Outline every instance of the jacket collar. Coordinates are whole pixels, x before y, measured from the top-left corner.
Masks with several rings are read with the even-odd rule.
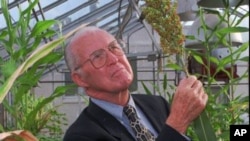
[[[89,106],[87,110],[87,112],[91,118],[95,119],[99,125],[109,132],[111,135],[118,138],[122,141],[129,141],[127,140],[133,141],[134,139],[122,124],[110,114],[105,111],[98,106],[90,100]]]
[[[90,100],[89,106],[88,108],[88,112],[87,112],[92,118],[96,120],[99,125],[108,131],[111,135],[115,137],[120,138],[121,141],[129,141],[127,140],[133,141],[134,139],[122,124],[115,118],[110,114],[104,110],[102,109]],[[140,108],[144,113],[151,123],[154,128],[158,133],[160,132],[165,121],[165,118],[161,118],[160,114],[158,109],[156,109],[155,105],[151,105],[153,104],[150,98],[142,97],[139,95],[130,95],[134,97],[133,98],[136,105],[140,107]]]
[[[152,101],[149,101],[152,99],[144,99],[138,98],[141,96],[138,95],[134,96],[133,97],[134,101],[137,106],[141,109],[152,125],[155,130],[159,133],[161,131],[162,127],[162,125],[165,125],[160,123],[162,122],[158,122],[164,120],[165,122],[165,119],[159,119],[161,118],[160,114],[162,113],[157,113],[158,109],[153,109],[156,108],[155,106],[151,105]]]

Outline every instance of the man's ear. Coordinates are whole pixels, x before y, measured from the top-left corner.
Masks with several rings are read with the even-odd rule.
[[[76,72],[72,72],[71,75],[71,77],[75,84],[76,83],[78,86],[86,88],[87,86],[88,88],[88,85],[84,80],[80,74]]]

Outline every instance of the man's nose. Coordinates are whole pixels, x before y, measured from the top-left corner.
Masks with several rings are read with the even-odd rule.
[[[118,62],[119,59],[118,56],[117,56],[111,51],[107,51],[108,55],[107,56],[107,62],[108,64],[112,64]]]

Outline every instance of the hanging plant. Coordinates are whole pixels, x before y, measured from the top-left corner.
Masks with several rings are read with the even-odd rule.
[[[177,6],[177,2],[176,1],[166,0],[145,0],[146,4],[146,6],[143,10],[143,14],[148,23],[154,28],[160,36],[160,44],[164,54],[169,54],[169,55],[182,53],[182,47],[184,43],[185,37],[185,36],[182,32],[182,27],[180,19],[176,11]]]
[[[177,55],[180,61],[182,67],[181,67],[174,63],[168,64],[170,65],[169,67],[184,71],[187,76],[189,75],[187,68],[188,68],[185,57],[186,56],[186,52],[184,52],[183,43],[184,45],[185,40],[185,36],[182,31],[182,27],[180,19],[177,13],[177,3],[176,1],[166,0],[145,0],[147,6],[142,9],[142,14],[145,18],[145,19],[159,35],[160,37],[160,45],[164,54],[171,55]],[[172,62],[171,60],[168,61]]]

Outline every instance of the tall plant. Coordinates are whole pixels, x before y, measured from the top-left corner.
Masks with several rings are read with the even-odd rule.
[[[241,57],[242,52],[246,51],[249,47],[249,41],[245,42],[235,50],[233,50],[233,45],[230,37],[231,33],[240,32],[249,32],[249,28],[238,26],[245,18],[249,17],[249,12],[238,19],[231,21],[229,17],[233,16],[239,7],[240,3],[232,10],[230,9],[228,0],[223,0],[225,8],[223,13],[216,10],[199,9],[199,17],[201,20],[201,25],[197,31],[198,36],[204,32],[204,39],[200,39],[195,36],[186,36],[186,39],[196,41],[205,48],[205,52],[201,52],[196,50],[185,48],[183,46],[183,34],[180,29],[181,27],[179,18],[176,12],[176,3],[169,0],[146,0],[146,6],[143,10],[145,18],[159,34],[161,39],[161,45],[165,53],[169,54],[173,54],[181,58],[180,62],[172,63],[168,63],[166,67],[179,71],[184,71],[188,76],[188,65],[186,61],[191,57],[201,66],[203,67],[206,73],[200,72],[194,73],[198,78],[202,78],[202,81],[206,82],[205,90],[209,95],[209,100],[205,110],[198,119],[197,118],[188,130],[188,134],[196,141],[210,141],[212,140],[229,141],[229,125],[241,123],[240,115],[244,113],[248,113],[248,96],[241,95],[236,97],[235,90],[235,86],[242,80],[248,77],[249,68],[243,72],[241,76],[235,77],[233,65],[239,61],[248,62],[249,57]],[[212,51],[221,47],[222,45],[230,51],[230,55],[220,60],[212,55]],[[215,27],[211,27],[205,23],[204,16],[209,13],[219,16],[218,17],[219,21]],[[229,83],[223,84],[219,84],[216,76],[220,73],[224,73]],[[219,97],[227,97],[228,101],[223,103],[224,102],[218,102]],[[168,84],[164,78],[162,90],[166,90]],[[212,88],[215,83],[220,89],[215,93]],[[211,68],[214,64],[217,66],[212,74],[211,72]],[[147,93],[151,93],[147,88],[143,82],[144,89]],[[231,68],[227,69],[224,67],[231,63]],[[227,27],[220,28],[223,23],[226,23]],[[213,41],[215,37],[217,40]],[[166,42],[170,42],[167,45]],[[160,87],[159,85],[154,87]]]
[[[51,95],[47,97],[36,98],[32,90],[38,85],[40,79],[48,67],[61,60],[63,56],[62,50],[64,41],[85,25],[81,26],[64,36],[62,36],[52,29],[52,26],[60,22],[53,20],[46,20],[37,22],[33,27],[30,27],[32,13],[32,9],[38,4],[39,0],[34,0],[30,2],[27,8],[23,10],[24,9],[19,8],[19,20],[14,24],[11,19],[11,14],[8,9],[7,0],[1,0],[1,9],[3,13],[7,27],[6,29],[1,30],[0,37],[0,44],[6,53],[6,56],[0,56],[0,100],[8,114],[12,118],[9,118],[10,121],[0,129],[5,130],[12,130],[23,129],[31,131],[34,135],[38,135],[42,130],[46,128],[49,130],[53,128],[50,122],[57,118],[57,123],[64,124],[63,119],[58,118],[61,113],[55,112],[55,107],[50,104],[56,98],[63,95],[65,91],[75,86],[58,86]],[[44,44],[43,39],[53,38],[54,36],[59,38]],[[61,49],[54,50],[60,46]],[[9,98],[5,97],[9,94]],[[58,130],[54,128],[53,130]]]
[[[198,36],[201,34],[204,34],[204,39],[200,39],[200,38],[196,36],[187,36],[188,39],[197,41],[204,48],[202,52],[196,50],[186,49],[195,60],[204,70],[203,72],[196,73],[197,76],[200,77],[203,82],[206,82],[205,88],[207,93],[209,94],[209,99],[206,111],[209,119],[204,120],[203,123],[207,123],[207,121],[210,121],[216,136],[216,140],[225,141],[229,140],[229,129],[230,125],[242,123],[241,114],[249,114],[249,98],[248,94],[243,93],[239,94],[236,93],[236,86],[243,80],[248,78],[249,67],[247,67],[238,77],[236,74],[236,64],[240,62],[245,62],[246,65],[249,61],[249,56],[242,56],[245,51],[249,48],[249,41],[244,42],[235,49],[231,36],[235,33],[249,32],[249,28],[240,26],[240,24],[245,18],[249,17],[249,12],[248,12],[242,16],[237,18],[235,13],[239,7],[240,3],[232,10],[229,6],[229,0],[223,0],[224,4],[224,8],[223,12],[211,9],[207,9],[199,8],[199,16],[201,24],[197,31]],[[222,58],[218,58],[213,55],[213,51],[221,49],[221,47],[228,50],[229,55]],[[211,14],[218,18],[218,20],[215,26],[208,25],[205,19],[206,14]],[[201,133],[200,127],[198,126],[197,122],[194,122],[193,128],[196,133]],[[225,80],[225,84],[220,84],[218,78],[222,73]],[[213,89],[214,84],[219,88],[216,93]],[[222,101],[218,100],[222,98],[224,99]],[[200,136],[198,140],[201,140]]]

